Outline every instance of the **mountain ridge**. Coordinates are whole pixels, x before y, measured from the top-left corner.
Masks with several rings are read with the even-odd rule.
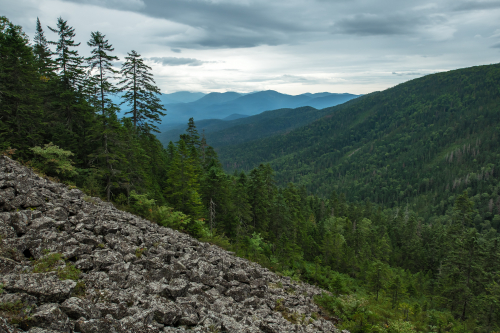
[[[330,114],[288,133],[231,146],[221,147],[218,150],[221,161],[230,173],[234,168],[248,170],[262,163],[269,163],[276,172],[279,183],[283,185],[292,182],[304,185],[313,193],[326,196],[334,190],[345,192],[350,200],[358,198],[368,198],[375,202],[395,204],[434,189],[439,193],[464,188],[463,181],[470,174],[476,174],[482,167],[498,177],[497,171],[492,171],[492,165],[499,165],[495,155],[498,151],[496,128],[500,122],[499,97],[497,86],[500,81],[500,64],[474,67],[435,74],[412,80],[381,92],[375,92],[328,109]],[[459,147],[464,165],[462,169],[444,159]],[[420,203],[429,212],[435,208],[426,199]],[[462,186],[453,185],[462,178]],[[434,185],[427,184],[433,178]],[[476,155],[478,150],[482,151],[482,155]],[[485,148],[480,149],[482,141]]]
[[[193,117],[195,121],[206,119],[221,119],[236,113],[251,116],[267,111],[284,108],[295,108],[303,106],[312,106],[319,105],[322,109],[324,105],[333,106],[357,97],[360,95],[346,94],[331,94],[324,96],[325,93],[320,93],[320,97],[315,97],[316,94],[289,95],[270,90],[247,94],[240,94],[231,92],[223,93],[211,93],[196,101],[189,103],[166,104],[167,116],[162,118],[164,124],[160,126],[164,128],[166,123],[187,123],[188,119]],[[216,99],[222,100],[219,103],[209,104]]]

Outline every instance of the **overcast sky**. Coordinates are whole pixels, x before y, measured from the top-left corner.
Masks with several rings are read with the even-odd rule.
[[[101,31],[115,48],[116,55],[122,59],[131,50],[135,50],[148,60],[158,85],[164,93],[186,90],[191,91],[214,92],[234,91],[245,92],[271,89],[290,94],[299,94],[307,92],[367,93],[388,88],[405,81],[435,72],[500,62],[500,0],[444,0],[438,1],[370,0],[0,0],[0,15],[5,15],[14,23],[22,26],[32,38],[38,16],[50,41],[58,38],[45,27],[55,27],[59,15],[75,28],[76,40],[82,42],[79,50],[82,55],[88,55],[89,49],[86,44],[91,31]]]

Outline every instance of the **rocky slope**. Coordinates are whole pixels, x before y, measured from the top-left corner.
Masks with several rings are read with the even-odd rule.
[[[287,278],[280,277],[259,265],[237,257],[219,247],[200,242],[187,235],[162,227],[133,215],[116,209],[110,204],[84,195],[81,191],[40,177],[11,159],[1,156],[0,161],[0,332],[8,332],[135,332],[338,332],[333,323],[322,318],[320,309],[313,303],[313,296],[325,291],[309,285],[296,283]]]

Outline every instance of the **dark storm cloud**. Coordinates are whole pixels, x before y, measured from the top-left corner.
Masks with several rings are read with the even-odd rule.
[[[493,48],[500,48],[500,42],[498,43],[497,43],[491,46]]]
[[[181,53],[181,49],[175,48],[171,48],[171,51],[177,53]]]
[[[197,59],[189,58],[165,57],[151,57],[150,60],[156,63],[159,63],[163,65],[170,66],[179,66],[183,65],[194,66],[200,66],[205,63],[208,63]]]

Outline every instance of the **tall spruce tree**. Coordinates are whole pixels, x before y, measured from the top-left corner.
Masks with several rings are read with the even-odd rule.
[[[29,153],[28,148],[40,143],[42,130],[43,112],[41,108],[41,99],[38,93],[39,79],[32,50],[29,44],[29,40],[20,27],[11,23],[6,17],[0,17],[0,151],[10,147],[20,150],[18,156],[26,157]]]
[[[55,54],[57,57],[55,60],[58,71],[59,69],[59,74],[62,79],[65,89],[68,90],[72,88],[75,89],[80,85],[83,78],[84,71],[83,66],[84,58],[78,54],[78,50],[73,49],[77,47],[82,43],[76,43],[74,40],[75,35],[74,28],[70,27],[66,21],[59,17],[57,24],[57,29],[48,27],[51,31],[58,34],[59,40],[55,42],[50,40],[48,43],[56,46]]]
[[[181,139],[173,153],[173,157],[170,162],[169,169],[167,173],[167,180],[164,192],[168,201],[174,208],[183,212],[195,218],[200,217],[203,208],[201,200],[200,191],[199,179],[194,167],[198,162],[193,159],[184,141]]]
[[[129,114],[132,120],[134,127],[148,133],[152,131],[159,132],[155,123],[161,123],[160,116],[167,115],[161,111],[167,111],[161,104],[159,97],[160,91],[156,85],[151,72],[152,68],[145,64],[139,53],[133,50],[127,56],[120,72],[124,79],[119,83],[121,86],[121,91],[125,92],[123,96],[124,100],[121,104],[126,104],[132,109],[124,114]]]
[[[102,170],[106,180],[106,196],[108,201],[110,201],[113,178],[119,173],[115,166],[119,161],[119,153],[115,147],[112,147],[112,140],[118,126],[118,120],[116,116],[117,107],[108,96],[117,92],[117,89],[110,80],[118,73],[112,66],[112,61],[117,61],[118,57],[109,54],[114,51],[113,47],[101,32],[91,32],[91,37],[87,44],[88,46],[92,47],[91,56],[87,58],[94,81],[97,85],[98,97],[97,95],[98,105],[97,109],[100,114],[100,128],[97,133],[101,138],[102,142],[102,146],[97,156],[103,160],[104,167]]]
[[[59,16],[56,29],[49,27],[52,32],[57,33],[59,37],[59,41],[49,41],[49,44],[56,45],[56,50],[54,54],[58,57],[55,60],[56,69],[60,78],[60,86],[54,89],[56,96],[54,100],[54,106],[60,111],[61,115],[65,120],[66,129],[71,132],[73,131],[73,125],[77,116],[79,100],[80,96],[78,91],[81,87],[84,79],[83,59],[74,48],[78,47],[81,43],[76,43],[74,40],[75,35],[74,28],[70,27],[66,21]]]
[[[52,58],[51,59],[52,53],[50,49],[49,50],[48,42],[46,38],[41,24],[39,18],[37,18],[36,31],[34,39],[33,52],[35,57],[36,63],[41,80],[46,81],[50,80],[50,76],[53,74],[54,64]]]

